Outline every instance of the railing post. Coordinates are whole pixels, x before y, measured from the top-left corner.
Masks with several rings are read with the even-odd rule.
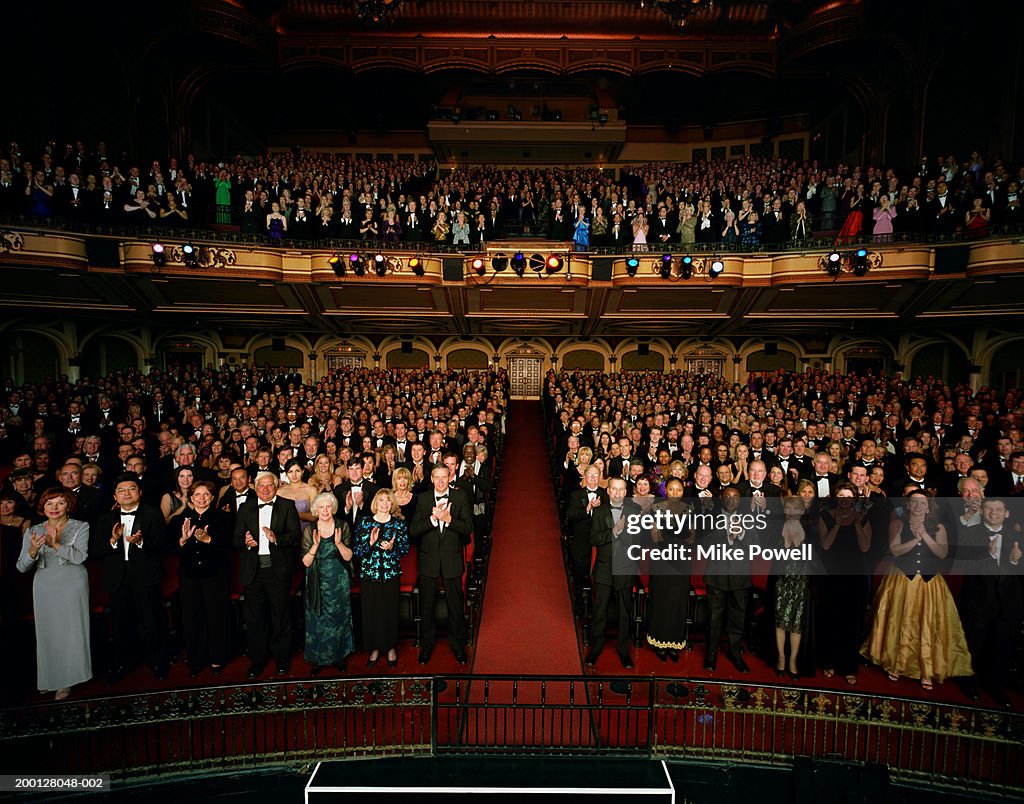
[[[654,753],[655,722],[656,712],[657,679],[652,676],[649,680],[648,707],[648,723],[647,746],[646,753],[649,759]]]
[[[430,717],[431,739],[431,756],[438,756],[438,721],[439,710],[438,701],[439,691],[438,676],[431,677],[431,698]]]

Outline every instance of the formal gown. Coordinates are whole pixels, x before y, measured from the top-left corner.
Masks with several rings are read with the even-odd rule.
[[[377,523],[372,517],[365,517],[357,524],[354,553],[360,558],[361,594],[361,606],[364,648],[369,652],[386,652],[397,646],[398,640],[399,607],[401,576],[400,560],[410,551],[407,522],[394,517],[384,524]],[[373,546],[369,545],[373,527],[380,527],[378,538]],[[392,550],[382,550],[379,545],[393,540]],[[415,495],[411,504],[415,506]]]
[[[325,666],[337,664],[354,652],[350,592],[350,564],[342,560],[332,538],[322,539],[312,564],[306,570],[305,623],[305,660],[313,665]],[[305,528],[302,543],[302,555],[311,549],[314,529],[318,523],[311,523]],[[352,543],[351,530],[344,520],[335,519],[335,527],[341,527],[343,543],[350,547]]]
[[[819,664],[826,669],[833,669],[841,676],[856,675],[859,665],[858,645],[861,641],[868,590],[867,564],[865,556],[860,550],[854,524],[840,526],[829,551],[816,545],[827,575],[818,579],[819,600],[817,622],[818,630],[817,639]],[[832,511],[824,511],[820,517],[829,531],[836,524]]]
[[[37,524],[26,532],[17,566],[20,572],[35,570],[33,585],[33,604],[36,636],[37,688],[46,691],[68,688],[92,678],[88,576],[84,564],[88,555],[89,527],[84,521],[68,520],[64,527],[59,548],[55,550],[44,544],[33,561],[29,554],[32,536],[46,534],[46,523]]]
[[[651,593],[650,613],[646,641],[653,647],[660,650],[681,650],[686,647],[688,610],[690,587],[690,561],[679,560],[674,562],[660,562],[659,574],[652,574],[650,579]],[[686,531],[665,530],[660,531],[662,543],[653,545],[662,548],[674,544],[683,544],[689,535]],[[665,509],[677,516],[682,516],[689,509],[680,501],[661,500],[655,503],[653,509]]]
[[[861,648],[862,655],[892,675],[943,682],[946,678],[973,675],[971,657],[954,599],[943,577],[937,573],[939,561],[922,541],[914,549],[899,557],[879,586],[875,596],[872,628]]]
[[[794,633],[803,633],[806,626],[810,594],[807,562],[797,559],[784,560],[781,567],[776,568],[775,601],[775,627]],[[783,536],[790,535],[791,539],[798,540],[804,530],[801,520],[804,510],[792,510],[784,504],[786,515],[786,521],[783,526]]]

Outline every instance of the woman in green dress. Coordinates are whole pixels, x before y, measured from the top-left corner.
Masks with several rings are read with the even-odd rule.
[[[315,496],[310,509],[317,519],[305,527],[302,543],[302,562],[306,569],[305,620],[305,658],[312,666],[312,675],[318,675],[324,666],[333,665],[343,673],[346,669],[346,657],[354,652],[354,646],[350,594],[350,570],[353,553],[351,529],[347,521],[336,517],[338,503],[334,494],[325,492]]]
[[[216,220],[218,224],[231,224],[232,220],[231,209],[231,184],[227,169],[222,169],[214,183],[216,192],[215,200],[216,206]]]

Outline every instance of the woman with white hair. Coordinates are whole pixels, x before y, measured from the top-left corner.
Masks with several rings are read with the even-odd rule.
[[[345,519],[337,517],[338,501],[334,494],[325,491],[316,496],[311,505],[311,511],[317,519],[305,527],[302,542],[302,562],[306,569],[305,620],[305,642],[304,657],[312,666],[312,675],[318,675],[324,666],[333,665],[343,673],[346,669],[346,657],[354,652],[354,647],[350,595],[350,580],[352,555],[352,536],[349,524]]]

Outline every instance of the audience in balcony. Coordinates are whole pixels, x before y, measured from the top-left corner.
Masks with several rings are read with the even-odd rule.
[[[310,152],[267,155],[217,164],[188,158],[153,163],[144,171],[128,161],[120,165],[99,146],[93,157],[71,159],[43,172],[16,153],[0,154],[0,214],[26,214],[43,219],[56,216],[72,221],[186,228],[237,226],[246,235],[263,229],[274,244],[288,238],[309,243],[331,238],[417,243],[425,239],[474,249],[503,236],[527,233],[563,242],[573,242],[579,215],[591,227],[588,248],[646,246],[637,241],[638,216],[647,223],[646,241],[665,247],[694,243],[733,247],[725,217],[734,212],[739,226],[739,248],[779,248],[838,232],[842,242],[868,241],[875,237],[956,233],[979,238],[993,227],[1020,224],[1019,181],[1000,158],[968,160],[958,168],[953,157],[938,160],[934,169],[926,158],[915,171],[755,157],[687,164],[657,163],[623,167],[617,180],[595,169],[461,167],[442,177],[431,160],[371,161]],[[761,222],[761,234],[744,236],[751,213]],[[443,214],[451,230],[437,224]],[[271,216],[275,203],[281,218]],[[886,217],[894,228],[886,233]]]

